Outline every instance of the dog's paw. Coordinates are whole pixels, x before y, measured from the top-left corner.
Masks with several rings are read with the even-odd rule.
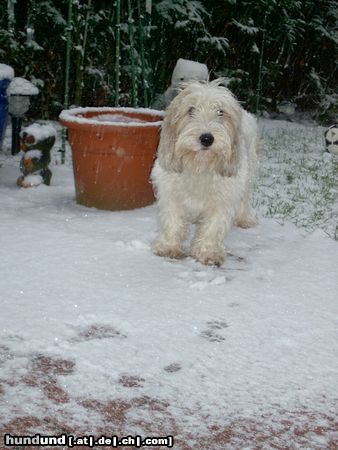
[[[152,249],[153,253],[159,256],[163,257],[167,257],[171,259],[181,259],[185,257],[185,254],[181,247],[177,245],[169,245],[159,241],[157,241],[153,244]]]
[[[251,228],[257,225],[257,220],[254,216],[250,215],[251,216],[240,217],[235,220],[235,224],[237,227],[244,228]]]
[[[220,250],[197,250],[193,251],[192,256],[198,261],[205,265],[211,265],[220,266],[224,263],[225,259],[225,252]]]

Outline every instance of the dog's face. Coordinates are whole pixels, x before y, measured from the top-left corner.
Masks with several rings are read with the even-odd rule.
[[[159,154],[167,152],[163,159],[167,166],[166,168],[180,172],[187,169],[197,173],[214,171],[225,176],[231,176],[236,173],[239,158],[238,131],[241,108],[229,90],[218,85],[217,81],[210,83],[191,82],[177,95],[168,108],[162,131],[161,140],[165,141],[162,149],[160,148]]]

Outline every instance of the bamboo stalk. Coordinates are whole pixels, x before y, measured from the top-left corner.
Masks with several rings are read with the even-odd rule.
[[[132,92],[132,103],[133,107],[137,107],[137,94],[136,71],[135,57],[134,34],[134,21],[132,17],[132,15],[131,0],[128,0],[128,25],[130,44],[130,48],[131,70]]]
[[[87,43],[88,29],[88,24],[91,11],[91,6],[92,0],[88,0],[85,21],[84,31],[81,50],[78,51],[76,63],[76,83],[75,96],[74,101],[76,105],[80,105],[81,103],[83,85],[84,69],[85,52]]]
[[[167,46],[167,41],[165,35],[166,37],[164,30],[164,21],[162,18],[161,25],[161,33],[160,44],[159,48],[161,49],[160,57],[159,57],[157,66],[159,67],[158,72],[156,67],[156,73],[159,73],[158,78],[159,82],[158,83],[159,88],[160,86],[161,91],[165,90],[166,82],[167,80],[165,79],[166,75],[166,68]]]
[[[120,90],[120,30],[121,26],[120,22],[121,8],[120,0],[116,0],[116,43],[115,72],[115,106],[119,106]]]
[[[72,40],[72,4],[73,0],[68,0],[68,8],[67,29],[66,27],[67,35],[66,56],[65,79],[64,103],[64,109],[67,109],[69,105],[69,86],[70,64],[70,60]],[[64,164],[65,160],[66,142],[67,132],[65,128],[63,128],[62,136],[61,159],[61,163]]]
[[[7,0],[7,7],[8,25],[8,30],[10,34],[14,35],[15,23],[15,14],[14,10],[15,0]]]
[[[264,17],[263,28],[262,40],[260,53],[259,66],[258,81],[256,95],[256,113],[257,115],[259,109],[261,97],[262,85],[262,77],[263,63],[265,46],[266,32],[267,12]]]
[[[146,74],[145,63],[144,41],[144,26],[143,21],[144,17],[141,8],[140,0],[137,0],[137,7],[139,19],[139,32],[140,46],[141,60],[142,78],[143,86],[144,102],[144,106],[147,107],[148,105],[148,90]]]

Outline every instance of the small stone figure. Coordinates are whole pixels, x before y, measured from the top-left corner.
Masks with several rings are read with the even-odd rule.
[[[199,81],[207,81],[209,76],[208,68],[205,64],[190,60],[179,58],[176,63],[175,67],[172,74],[171,83],[165,93],[158,96],[152,106],[152,108],[161,110],[166,108],[177,94],[178,94],[181,84],[194,80]]]
[[[48,167],[51,160],[50,153],[56,138],[56,131],[52,126],[35,123],[25,128],[20,132],[21,142],[21,148],[24,153],[20,163],[20,169],[23,175],[17,179],[17,185],[26,188],[40,185],[42,183],[50,185],[52,173]]]
[[[338,155],[338,123],[336,123],[328,128],[325,132],[324,134],[325,138],[325,141],[326,151],[332,154],[337,155]]]
[[[208,69],[206,65],[195,61],[179,58],[172,73],[171,84],[164,94],[165,104],[167,107],[173,99],[179,92],[179,88],[181,84],[194,80],[199,81],[207,81],[209,74]]]

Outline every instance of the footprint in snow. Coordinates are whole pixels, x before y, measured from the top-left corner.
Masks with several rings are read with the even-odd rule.
[[[190,283],[190,288],[192,288],[202,290],[210,286],[210,285],[213,286],[225,284],[226,282],[231,281],[231,278],[224,275],[214,277],[212,276],[208,279],[204,281],[197,281],[191,284]]]
[[[53,357],[41,354],[39,354],[32,359],[32,371],[35,373],[42,373],[45,375],[53,376],[60,375],[68,375],[74,372],[75,363],[74,361],[61,358],[57,357]]]
[[[183,368],[182,367],[179,363],[172,363],[169,365],[164,367],[163,370],[169,373],[174,373],[179,371]]]
[[[72,339],[73,342],[80,342],[94,340],[112,338],[126,338],[127,336],[115,328],[108,324],[93,324],[86,327],[79,332],[77,336]]]
[[[227,257],[238,262],[242,263],[246,263],[248,262],[246,257],[241,256],[233,254],[232,252],[227,252]]]
[[[127,375],[127,374],[121,376],[118,381],[123,387],[132,388],[136,388],[143,387],[143,383],[145,382],[145,379],[141,377],[132,375]]]
[[[13,359],[14,357],[14,355],[12,353],[10,348],[6,345],[4,345],[0,344],[0,367],[7,361]]]
[[[229,303],[227,306],[231,308],[237,307],[241,305],[237,302],[231,302],[233,303]]]
[[[184,270],[177,275],[180,281],[183,281],[189,283],[189,287],[195,289],[202,290],[210,286],[213,286],[225,284],[227,282],[232,280],[232,277],[231,277],[222,273],[220,275],[215,268],[209,268],[209,270],[202,270],[196,269],[189,271]]]
[[[229,326],[226,321],[222,320],[212,320],[207,322],[206,323],[206,329],[201,332],[200,336],[210,342],[221,342],[226,340],[226,338],[221,334],[223,330],[229,327]]]
[[[60,404],[68,403],[70,399],[68,394],[58,382],[58,376],[65,376],[70,375],[74,372],[75,366],[75,362],[71,360],[62,358],[55,356],[51,356],[42,354],[38,354],[31,359],[29,370],[25,375],[21,377],[20,382],[27,386],[39,389],[39,391],[43,392],[44,396],[53,402],[53,403]]]
[[[248,263],[247,258],[228,252],[228,257],[225,265],[221,267],[207,266],[208,267],[202,265],[191,258],[187,258],[183,260],[175,260],[167,258],[166,257],[165,262],[173,265],[183,270],[175,276],[181,281],[187,282],[190,288],[202,290],[211,286],[223,285],[233,280],[235,276],[235,271],[248,271],[243,265]]]
[[[133,240],[129,242],[120,241],[116,241],[115,244],[116,246],[130,250],[136,250],[134,249],[141,250],[148,250],[151,248],[150,247],[149,243],[139,240]]]

